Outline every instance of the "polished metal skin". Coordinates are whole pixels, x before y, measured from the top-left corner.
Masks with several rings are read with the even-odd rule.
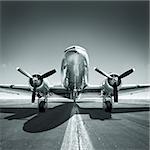
[[[70,46],[72,47],[68,47],[64,52],[64,58],[63,58],[61,67],[62,81],[63,86],[69,90],[74,91],[74,90],[79,91],[80,91],[85,87],[87,86],[88,78],[88,74],[89,60],[88,55],[85,49],[79,46]]]

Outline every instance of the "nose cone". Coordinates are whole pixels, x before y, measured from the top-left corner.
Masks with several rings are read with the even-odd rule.
[[[40,82],[37,77],[34,77],[33,80],[33,84],[37,85],[41,83]]]
[[[29,80],[30,85],[33,87],[39,87],[42,83],[43,80],[40,78],[40,75],[36,74],[32,76],[34,77],[33,78]]]
[[[68,62],[75,64],[77,64],[79,61],[80,57],[79,53],[76,52],[78,51],[72,51],[70,54],[70,56],[69,54],[67,58]]]
[[[80,54],[79,49],[81,47],[78,46],[72,46],[68,47],[65,51],[66,60],[67,64],[70,64],[72,66],[76,65],[74,66],[77,66],[80,62],[81,57],[80,59],[81,56],[81,52]]]
[[[111,74],[110,77],[111,75],[112,79],[108,78],[108,83],[112,86],[114,86],[115,82],[118,87],[121,83],[121,80],[117,74]]]

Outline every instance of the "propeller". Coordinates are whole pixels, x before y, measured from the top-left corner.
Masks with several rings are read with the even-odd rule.
[[[42,83],[44,78],[46,78],[54,74],[56,71],[57,70],[53,69],[52,70],[47,72],[42,75],[36,74],[32,75],[18,67],[15,69],[25,76],[29,78],[29,82],[32,87],[33,87],[32,98],[32,103],[36,102],[35,101],[36,91],[38,86],[39,87]]]
[[[50,71],[45,73],[42,75],[41,76],[42,79],[46,78],[50,76],[56,72],[56,70],[54,69]]]
[[[108,78],[108,82],[113,88],[114,102],[118,102],[118,91],[117,87],[121,84],[121,79],[129,75],[135,71],[135,69],[134,68],[130,69],[118,76],[119,75],[114,74],[110,75],[101,70],[100,70],[96,68],[95,67],[95,71],[96,71],[104,76]]]
[[[28,73],[27,72],[22,70],[21,68],[17,67],[16,70],[20,72],[22,74],[29,78],[32,78],[32,75]]]
[[[103,71],[98,69],[98,68],[95,67],[94,69],[96,69],[94,70],[106,77],[112,79],[112,77],[110,75]]]
[[[120,79],[125,77],[129,75],[135,71],[135,68],[131,68],[133,69],[130,69],[127,71],[123,73],[119,76]]]

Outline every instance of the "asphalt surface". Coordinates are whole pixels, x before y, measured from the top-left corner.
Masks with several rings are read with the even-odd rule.
[[[122,103],[115,105],[112,114],[107,113],[103,111],[102,106],[100,99],[88,98],[89,99],[80,98],[76,104],[72,103],[71,100],[60,98],[49,99],[49,103],[48,110],[44,113],[38,113],[37,104],[31,104],[29,100],[18,99],[0,100],[0,146],[1,150],[67,150],[134,150],[149,150],[149,115],[150,113],[148,104],[138,104]]]

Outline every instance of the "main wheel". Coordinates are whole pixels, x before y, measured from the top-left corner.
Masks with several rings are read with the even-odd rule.
[[[39,104],[39,112],[45,112],[46,106],[46,102],[45,101],[41,101]]]
[[[110,101],[106,101],[105,104],[105,111],[107,112],[111,112],[112,110],[112,103]]]

